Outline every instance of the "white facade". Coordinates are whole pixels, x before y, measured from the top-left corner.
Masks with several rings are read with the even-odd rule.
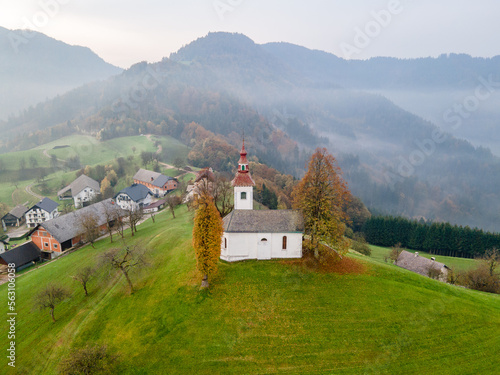
[[[75,196],[73,197],[74,201],[75,208],[82,208],[85,202],[89,202],[95,197],[97,193],[93,188],[89,187],[87,187],[81,191]]]
[[[34,227],[38,224],[55,218],[59,216],[59,212],[58,212],[57,208],[51,212],[50,213],[37,207],[28,211],[25,215],[27,227]]]
[[[116,197],[115,201],[122,209],[130,211],[134,211],[138,210],[143,207],[149,205],[152,201],[152,197],[148,194],[145,198],[140,200],[136,202],[130,198],[127,194],[120,193]]]
[[[220,258],[229,262],[233,262],[250,259],[267,260],[274,258],[302,258],[302,233],[238,233],[224,232],[221,247],[221,254]]]
[[[238,209],[253,210],[253,186],[234,186],[234,209]]]

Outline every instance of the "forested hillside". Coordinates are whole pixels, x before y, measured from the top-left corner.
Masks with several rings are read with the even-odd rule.
[[[104,140],[121,136],[148,133],[173,136],[193,148],[190,161],[199,166],[210,164],[221,171],[230,169],[228,146],[238,149],[244,132],[250,155],[279,170],[300,177],[307,157],[316,146],[327,146],[337,156],[352,193],[360,197],[372,211],[480,227],[495,231],[500,229],[500,194],[497,187],[500,183],[500,161],[488,149],[474,146],[447,133],[441,133],[435,125],[398,107],[382,96],[345,88],[332,76],[313,74],[323,70],[311,68],[310,60],[335,68],[346,63],[330,56],[314,59],[319,52],[284,46],[286,51],[273,50],[273,46],[260,46],[241,34],[211,33],[155,64],[138,63],[119,76],[78,88],[67,94],[23,112],[21,116],[0,124],[4,137],[0,146],[2,151],[30,147],[74,132],[93,135]],[[471,76],[490,69],[492,60],[478,61],[458,56],[422,61],[432,74],[440,74],[455,64],[459,67],[453,71],[469,83]]]

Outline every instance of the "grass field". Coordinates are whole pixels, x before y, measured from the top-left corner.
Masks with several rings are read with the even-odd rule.
[[[37,161],[37,167],[50,167],[50,155],[54,155],[61,160],[67,160],[71,157],[78,155],[82,165],[106,164],[119,157],[133,156],[138,160],[142,151],[156,152],[155,141],[159,141],[166,152],[167,162],[172,163],[178,157],[186,159],[189,149],[178,141],[170,137],[150,136],[141,136],[123,137],[101,142],[91,136],[73,135],[42,145],[30,150],[4,154],[0,154],[0,164],[3,168],[0,172],[0,202],[4,202],[10,207],[27,202],[31,204],[36,203],[37,199],[25,192],[25,187],[30,184],[35,183],[32,190],[36,193],[43,195],[37,188],[35,172],[32,173],[33,177],[19,182],[17,189],[12,182],[17,179],[20,160],[24,158],[26,162],[26,168],[31,168],[30,161],[32,155]],[[60,189],[62,184],[69,184],[75,177],[75,171],[67,172],[59,170],[54,173],[48,175],[46,179],[49,189],[53,192],[47,196],[55,201],[56,197],[56,192]],[[128,186],[123,182],[123,187]]]
[[[138,292],[128,295],[124,279],[101,269],[90,285],[90,297],[84,297],[82,289],[70,277],[78,268],[95,263],[99,255],[110,246],[108,238],[97,243],[95,250],[89,246],[18,278],[16,288],[18,320],[16,336],[18,373],[55,375],[57,364],[73,347],[81,347],[89,343],[105,345],[120,358],[116,373],[125,374],[434,374],[495,374],[500,366],[500,297],[447,285],[363,256],[350,255],[364,264],[366,273],[345,275],[315,273],[295,264],[277,261],[250,261],[233,264],[221,263],[219,272],[209,291],[200,291],[191,241],[191,214],[181,205],[174,220],[166,210],[158,215],[154,224],[149,220],[139,227],[139,233],[132,239],[128,233],[126,241],[139,243],[149,249],[150,266],[132,276]],[[49,282],[55,280],[72,290],[73,297],[55,308],[57,323],[51,323],[48,311],[32,311],[32,296]],[[6,316],[6,284],[0,287],[1,313]],[[8,373],[5,356],[0,373]],[[3,338],[0,347],[6,353],[7,340]]]
[[[435,255],[424,252],[419,251],[419,255],[428,258],[435,257],[436,261],[443,263],[449,267],[453,267],[457,270],[468,270],[478,265],[478,261],[474,259],[453,257],[437,255]],[[369,245],[372,250],[371,257],[376,260],[380,262],[385,262],[385,258],[388,254],[390,252],[390,248],[381,247],[372,245]],[[416,251],[409,249],[404,249],[410,252],[414,253]]]

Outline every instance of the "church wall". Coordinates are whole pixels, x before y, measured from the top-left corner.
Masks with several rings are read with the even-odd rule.
[[[249,259],[291,258],[300,258],[302,255],[302,233],[224,233],[221,245],[221,259],[231,262]],[[287,236],[287,249],[283,251],[282,246],[283,236]],[[227,243],[227,250],[225,247],[225,239]],[[261,241],[265,238],[268,241]]]

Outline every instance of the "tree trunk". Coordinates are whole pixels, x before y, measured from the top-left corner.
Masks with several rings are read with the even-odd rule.
[[[208,277],[208,275],[204,275],[201,283],[201,287],[204,288],[209,288]]]
[[[86,283],[84,283],[83,286],[85,294],[85,296],[88,296],[88,293]]]
[[[54,310],[53,306],[50,310],[51,317],[53,322],[55,323],[56,321],[54,315]]]
[[[132,284],[127,272],[123,269],[122,268],[122,273],[123,273],[126,279],[130,289],[130,294],[133,294],[134,292],[133,284]]]

